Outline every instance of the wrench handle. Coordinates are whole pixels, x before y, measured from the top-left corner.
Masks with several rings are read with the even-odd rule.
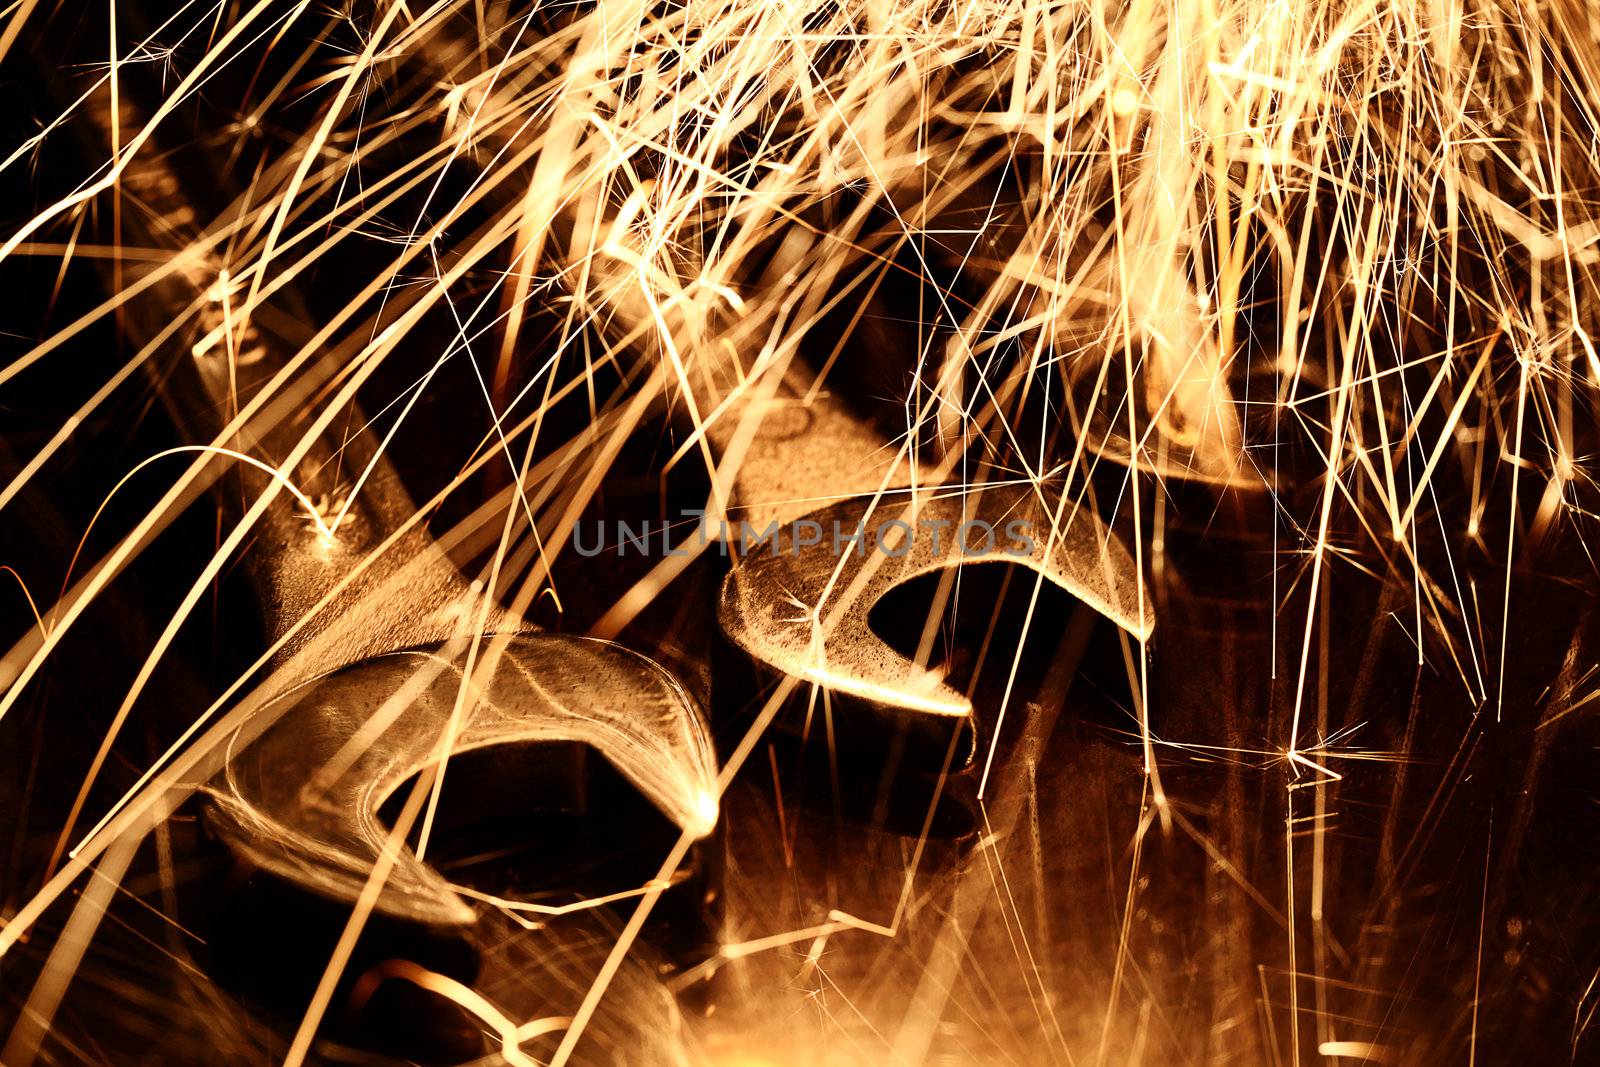
[[[229,519],[242,522],[263,493],[274,494],[256,523],[245,565],[260,599],[271,642],[305,620],[279,654],[280,661],[320,641],[324,650],[307,668],[327,671],[361,657],[441,640],[455,632],[472,591],[420,522],[401,532],[415,506],[352,401],[341,418],[327,419],[317,403],[321,393],[335,391],[336,361],[299,352],[269,327],[275,311],[264,304],[247,317],[234,307],[246,291],[212,252],[219,231],[193,238],[195,213],[184,182],[166,158],[147,144],[125,163],[120,185],[137,202],[122,213],[126,231],[151,248],[173,250],[127,282],[145,288],[125,306],[124,327],[136,344],[164,340],[168,356],[152,369],[158,394],[191,449],[214,449],[234,467],[215,483],[217,504]],[[101,135],[101,150],[111,145],[110,102],[101,97],[85,104]],[[122,131],[138,130],[144,118],[136,104],[123,97],[117,120]],[[380,587],[398,587],[404,597],[376,596]],[[174,316],[190,317],[194,327],[173,329]],[[334,602],[317,608],[338,588]]]

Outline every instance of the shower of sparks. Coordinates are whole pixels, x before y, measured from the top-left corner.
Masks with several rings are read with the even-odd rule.
[[[1116,889],[1096,970],[1045,966],[1035,908],[1050,848],[1022,751],[985,768],[984,829],[930,920],[926,822],[886,887],[858,902],[833,883],[814,900],[729,917],[723,949],[692,976],[776,960],[731,986],[739,1004],[694,1024],[714,1062],[933,1062],[958,1030],[976,1062],[1165,1063],[1182,1026],[1209,1026],[1187,1049],[1195,1062],[1408,1062],[1474,1050],[1485,1009],[1471,980],[1468,1032],[1427,1041],[1387,1024],[1414,962],[1353,955],[1339,922],[1381,924],[1400,875],[1386,868],[1359,917],[1331,915],[1339,806],[1374,803],[1340,791],[1355,766],[1405,767],[1420,754],[1365,742],[1366,726],[1329,705],[1332,605],[1346,579],[1403,589],[1370,625],[1402,634],[1421,670],[1449,678],[1472,722],[1429,762],[1457,767],[1493,720],[1574,724],[1595,694],[1577,646],[1539,707],[1507,698],[1519,618],[1542,609],[1519,593],[1518,573],[1591,525],[1600,267],[1600,24],[1580,0],[1199,0],[690,0],[517,5],[509,2],[187,3],[151,26],[110,0],[103,63],[50,73],[60,109],[0,156],[6,174],[85,133],[96,146],[77,183],[0,229],[0,264],[27,257],[111,278],[103,304],[23,346],[0,371],[0,399],[103,322],[118,322],[178,280],[195,293],[118,364],[95,363],[93,393],[0,484],[0,509],[10,512],[115,392],[180,351],[235,381],[263,330],[295,317],[296,289],[337,284],[349,290],[341,311],[303,326],[284,369],[253,394],[233,392],[217,438],[126,465],[171,488],[106,551],[103,531],[57,593],[5,564],[28,621],[0,652],[0,727],[34,700],[53,653],[139,554],[233,461],[260,466],[336,549],[383,456],[336,461],[335,488],[310,459],[247,454],[268,429],[337,440],[351,399],[397,353],[434,345],[432,366],[364,428],[387,449],[442,370],[468,363],[492,429],[418,523],[452,495],[496,487],[440,543],[489,555],[463,619],[516,618],[561,593],[558,564],[624,442],[658,415],[680,426],[673,462],[705,467],[708,517],[737,517],[741,431],[783,381],[826,397],[850,374],[902,384],[892,448],[963,492],[996,483],[1033,485],[1054,516],[1091,509],[1125,540],[1158,607],[1155,644],[1126,637],[1126,745],[1140,752],[1125,839],[1109,844],[1099,890]],[[189,591],[177,616],[163,619],[38,880],[0,885],[0,955],[20,951],[48,914],[55,935],[28,987],[6,991],[13,1028],[0,1060],[23,1067],[38,1056],[132,858],[203,781],[261,676],[244,674],[107,808],[97,776],[174,635],[205,598],[260,509],[222,530],[218,555],[177,578]],[[1199,738],[1164,729],[1159,673],[1184,636],[1161,628],[1175,526],[1227,525],[1238,507],[1272,560],[1259,633],[1283,705],[1266,721]],[[571,1018],[510,1018],[490,995],[408,963],[391,976],[461,1005],[513,1062],[569,1062],[689,844],[687,833],[651,883],[616,894],[628,919]],[[1216,898],[1236,890],[1273,932],[1226,947],[1251,973],[1186,973],[1171,951],[1143,956],[1143,897],[1180,841],[1199,848]],[[1246,856],[1183,792],[1195,768],[1271,784],[1280,839]],[[163,211],[150,160],[198,140],[232,201]],[[0,11],[0,57],[25,70],[32,36],[79,15],[63,0]],[[594,633],[615,637],[690,565],[670,557],[602,615]],[[724,761],[722,787],[758,766],[778,703],[812,684],[790,677]],[[1240,917],[1194,887],[1197,935],[1226,943]],[[583,434],[552,442],[549,413],[587,395],[592,419]],[[1013,955],[978,958],[968,941],[985,915]],[[1593,992],[1573,990],[1573,1048],[1593,1021]],[[307,1057],[325,997],[287,1048],[290,1063]],[[781,860],[791,840],[780,786],[769,844]],[[212,86],[250,69],[247,96],[219,105]],[[1391,738],[1432,712],[1398,705]],[[232,120],[196,131],[191,118],[221,106]],[[1384,847],[1406,853],[1410,829],[1390,826]],[[833,729],[828,694],[810,693],[817,719]],[[1488,852],[1474,877],[1492,906]],[[779,1037],[737,1029],[767,1015]],[[1014,720],[1045,715],[1019,693]],[[420,821],[427,842],[442,772]],[[1196,1014],[1196,983],[1219,1005]]]

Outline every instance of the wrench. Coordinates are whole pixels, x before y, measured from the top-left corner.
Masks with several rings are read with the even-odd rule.
[[[970,698],[878,637],[868,623],[873,606],[893,588],[919,576],[959,565],[1001,561],[1026,567],[1141,641],[1151,636],[1155,615],[1128,551],[1093,511],[1073,506],[1060,490],[1035,482],[962,485],[953,477],[954,463],[919,464],[838,399],[826,393],[798,360],[748,371],[733,353],[760,349],[736,321],[725,335],[697,348],[706,361],[689,367],[682,380],[706,436],[725,459],[737,458],[731,494],[742,549],[719,594],[718,619],[727,638],[761,664],[889,711],[965,722],[973,714]],[[761,284],[774,289],[805,266],[804,235],[775,255]],[[645,310],[625,295],[615,301],[619,318],[637,329]],[[970,531],[994,534],[973,545]],[[626,294],[630,287],[620,281],[612,291]]]
[[[1034,485],[951,486],[917,469],[835,398],[820,396],[807,400],[795,390],[752,416],[761,420],[735,480],[735,495],[758,521],[781,525],[774,547],[747,551],[725,579],[719,600],[719,621],[729,639],[760,662],[828,689],[900,711],[965,718],[973,712],[968,697],[882,640],[868,625],[872,607],[893,588],[922,575],[957,565],[1007,561],[1030,569],[1142,640],[1153,628],[1153,611],[1139,600],[1140,587],[1127,552],[1092,512],[1078,511],[1058,526],[1048,499]],[[865,528],[877,532],[872,549],[845,539]]]
[[[397,476],[365,432],[336,443],[298,430],[293,417],[332,371],[327,358],[300,370],[280,340],[252,321],[241,327],[232,320],[229,280],[218,263],[190,248],[128,313],[128,327],[141,341],[161,336],[163,312],[199,304],[199,335],[222,339],[180,356],[159,382],[162,398],[190,440],[206,448],[222,443],[247,458],[218,500],[237,520],[240,501],[292,484],[269,501],[247,564],[262,598],[271,637],[288,636],[268,682],[270,700],[231,744],[226,769],[210,788],[209,823],[236,856],[318,896],[353,905],[390,835],[377,812],[406,778],[441,758],[440,743],[452,726],[451,753],[511,742],[578,741],[598,752],[680,829],[698,839],[710,833],[717,819],[717,765],[704,716],[681,686],[653,661],[610,642],[537,632],[499,611],[491,614],[478,667],[463,678],[473,610],[484,594],[466,580],[423,529]],[[440,874],[405,848],[376,900],[376,911],[391,918],[460,928],[475,922],[475,912]],[[146,152],[128,162],[122,187],[142,203],[143,237],[160,248],[195,221],[178,177],[165,161]],[[341,464],[369,473],[336,529],[325,521],[346,489],[338,476]],[[140,125],[139,109],[124,99],[119,118],[124,134]],[[103,104],[94,113],[103,128],[110,119]],[[365,425],[352,407],[351,425]]]

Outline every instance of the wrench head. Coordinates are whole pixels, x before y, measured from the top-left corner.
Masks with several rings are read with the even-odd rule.
[[[379,655],[304,683],[264,706],[254,720],[271,722],[250,743],[236,735],[224,770],[209,788],[208,824],[238,858],[308,892],[351,905],[359,898],[391,834],[378,810],[404,782],[438,760],[443,739],[453,736],[451,755],[503,744],[583,744],[600,755],[672,822],[698,840],[711,833],[718,816],[717,764],[707,724],[692,698],[655,662],[611,642],[548,633],[485,639],[469,678],[463,650],[433,648]],[[463,926],[475,922],[475,913],[442,875],[403,845],[375,903],[379,914],[432,926]]]
[[[724,582],[719,601],[719,622],[730,641],[763,665],[823,688],[896,712],[954,720],[970,719],[973,708],[967,696],[884,641],[868,625],[872,608],[891,588],[930,572],[965,564],[1009,562],[1032,570],[1141,640],[1149,637],[1155,616],[1134,564],[1123,545],[1093,513],[1082,509],[1054,521],[1051,503],[1032,486],[997,486],[971,490],[951,489],[871,498],[855,497],[811,512],[757,545],[742,537],[744,554]],[[862,541],[850,542],[851,534],[865,529]]]

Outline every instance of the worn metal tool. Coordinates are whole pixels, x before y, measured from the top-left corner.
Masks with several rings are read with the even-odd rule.
[[[290,349],[259,325],[266,311],[241,326],[228,302],[236,296],[221,265],[191,245],[167,265],[174,268],[128,308],[127,328],[142,340],[158,336],[173,313],[197,305],[200,343],[162,369],[158,389],[190,441],[242,455],[218,499],[236,520],[262,493],[275,492],[245,559],[265,606],[270,640],[289,634],[267,683],[274,694],[235,740],[223,774],[211,785],[210,823],[237,856],[308,892],[346,904],[357,900],[390,833],[378,814],[386,798],[408,778],[448,754],[513,742],[577,742],[598,752],[680,829],[698,838],[710,833],[718,817],[717,768],[704,717],[684,689],[656,663],[614,643],[537,632],[493,609],[481,626],[484,591],[466,580],[425,530],[395,473],[378,451],[352,404],[337,436],[307,432],[307,404],[334,370],[326,359],[291,367]],[[126,213],[153,247],[172,246],[174,236],[191,232],[194,214],[175,171],[147,147],[123,171],[122,191],[139,205]],[[393,919],[459,927],[474,923],[474,911],[439,873],[406,849],[382,886],[375,910]],[[367,473],[336,530],[325,522],[362,471]],[[142,117],[125,99],[119,118],[125,141]],[[467,677],[468,649],[484,630],[474,668]]]
[[[892,588],[925,574],[955,566],[1002,562],[1025,566],[1139,639],[1150,636],[1155,614],[1140,598],[1140,582],[1124,546],[1092,512],[1063,503],[1047,486],[1031,484],[955,485],[948,472],[919,470],[836,398],[818,394],[806,397],[807,383],[791,374],[775,396],[754,401],[759,411],[725,410],[726,428],[712,435],[729,439],[743,416],[760,419],[735,479],[735,497],[745,521],[760,532],[778,523],[774,544],[744,545],[746,551],[725,581],[719,601],[719,620],[730,640],[763,663],[835,691],[903,711],[965,718],[973,711],[968,697],[888,644],[869,626],[870,611]]]
[[[704,359],[688,367],[684,379],[704,433],[722,455],[724,468],[736,462],[730,494],[732,539],[742,550],[719,595],[719,621],[729,639],[761,664],[889,711],[969,721],[973,710],[968,696],[879,637],[869,623],[873,608],[890,590],[922,575],[958,566],[1005,562],[1026,567],[1141,641],[1152,633],[1155,615],[1128,550],[1092,510],[1071,498],[1057,481],[961,479],[960,454],[920,464],[822,385],[796,357],[779,366],[737,320],[722,337],[694,349]],[[805,266],[813,238],[799,231],[772,259],[757,287],[779,288]],[[623,295],[618,302],[622,317],[639,321],[642,310]],[[614,291],[625,294],[638,287],[619,284]]]

